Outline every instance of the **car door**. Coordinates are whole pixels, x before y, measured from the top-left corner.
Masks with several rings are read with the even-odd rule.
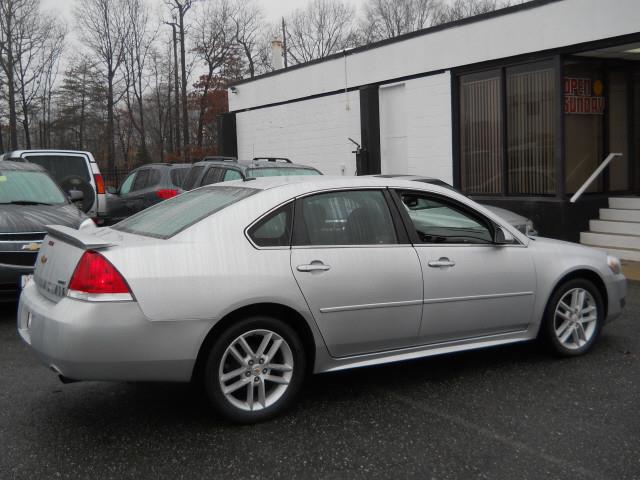
[[[120,195],[125,204],[125,209],[128,216],[137,213],[145,208],[145,189],[148,183],[150,175],[150,168],[142,168],[139,169],[130,191],[126,194]]]
[[[395,223],[387,199],[389,194],[381,189],[322,192],[301,198],[296,201],[294,235],[291,253],[291,267],[296,280],[316,321],[331,354],[338,357],[392,349],[414,345],[419,331],[422,305],[422,274],[416,253],[398,222],[396,211]]]
[[[138,172],[137,170],[133,170],[125,179],[120,186],[119,190],[115,193],[109,193],[107,196],[107,201],[108,215],[111,222],[118,221],[129,216],[125,201],[125,199],[129,193],[132,187]]]
[[[479,213],[448,197],[417,191],[397,191],[398,204],[401,208],[421,263],[424,283],[424,302],[420,335],[421,343],[430,343],[493,335],[525,330],[530,323],[535,291],[535,275],[533,262],[528,249],[517,241],[508,245],[497,245],[493,243],[494,224]]]

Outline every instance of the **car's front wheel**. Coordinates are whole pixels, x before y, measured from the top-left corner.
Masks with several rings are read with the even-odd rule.
[[[556,289],[549,302],[545,315],[543,327],[546,340],[554,352],[562,356],[576,356],[587,352],[592,346],[600,332],[604,319],[604,306],[602,296],[593,283],[585,279],[574,279],[565,283]]]
[[[223,332],[214,342],[210,351],[205,370],[204,382],[208,396],[215,408],[229,420],[239,423],[253,423],[265,420],[279,414],[293,402],[301,387],[306,367],[305,357],[302,343],[296,332],[288,325],[279,319],[268,317],[251,317],[239,321]]]

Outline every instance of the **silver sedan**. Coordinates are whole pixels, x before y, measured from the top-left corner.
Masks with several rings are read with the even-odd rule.
[[[622,313],[627,285],[618,260],[591,248],[548,239],[527,237],[497,215],[455,191],[434,185],[392,178],[273,177],[207,186],[168,200],[108,228],[80,231],[52,225],[39,253],[34,277],[23,290],[18,313],[18,331],[42,362],[66,381],[93,380],[202,382],[213,406],[231,421],[246,423],[261,421],[279,413],[294,401],[307,374],[340,370],[542,338],[556,355],[581,355],[591,348],[605,323]]]

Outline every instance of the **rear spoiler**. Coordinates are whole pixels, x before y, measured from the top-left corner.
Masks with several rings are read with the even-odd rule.
[[[113,242],[106,241],[94,235],[68,227],[59,225],[47,225],[45,229],[49,235],[64,241],[70,244],[86,250],[94,250],[106,248],[115,245]]]

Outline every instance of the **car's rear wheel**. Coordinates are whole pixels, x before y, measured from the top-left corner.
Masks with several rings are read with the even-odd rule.
[[[251,317],[239,321],[223,332],[214,342],[210,350],[205,369],[204,382],[208,396],[215,408],[229,420],[239,423],[254,423],[274,417],[286,409],[295,399],[301,387],[306,367],[306,361],[302,343],[296,332],[288,325],[279,319],[268,317]]]
[[[585,279],[573,279],[559,286],[552,296],[546,309],[543,329],[548,344],[554,352],[562,356],[574,356],[586,353],[592,346],[599,334],[604,320],[604,306],[602,296],[593,283]]]

